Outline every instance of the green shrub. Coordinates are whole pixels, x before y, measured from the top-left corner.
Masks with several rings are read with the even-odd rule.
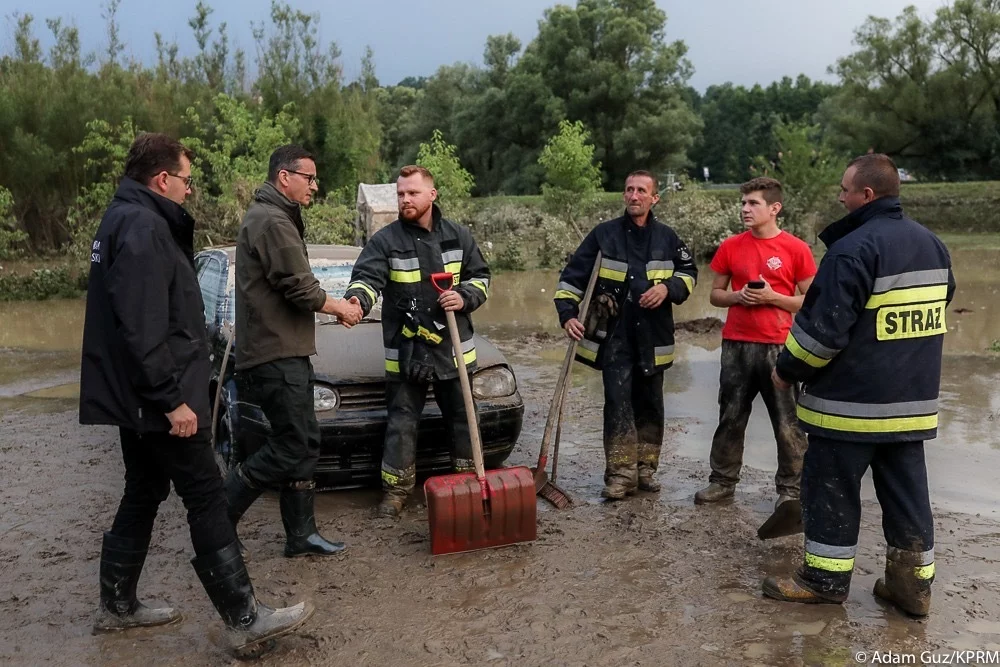
[[[0,301],[35,300],[43,300],[51,298],[71,298],[79,295],[81,290],[86,288],[86,274],[64,266],[50,269],[46,268],[35,269],[28,274],[0,273]]]

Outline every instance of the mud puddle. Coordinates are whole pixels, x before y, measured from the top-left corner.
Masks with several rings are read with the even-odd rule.
[[[980,354],[1000,333],[990,282],[995,259],[954,255],[962,289],[953,307],[970,311],[951,317],[942,401],[942,436],[927,448],[936,518],[938,572],[932,616],[915,622],[878,603],[870,591],[885,562],[878,506],[868,495],[852,594],[844,606],[797,606],[762,599],[760,578],[792,570],[802,556],[800,536],[762,543],[754,535],[773,503],[773,438],[762,406],[756,406],[747,439],[746,470],[733,504],[695,508],[690,497],[707,480],[709,444],[717,415],[718,331],[679,334],[678,361],[666,379],[668,425],[660,473],[664,491],[612,504],[601,503],[600,375],[577,366],[560,451],[559,482],[577,501],[570,512],[539,505],[539,539],[531,545],[445,557],[429,557],[425,508],[415,504],[398,522],[373,518],[376,490],[320,494],[316,518],[325,536],[349,542],[348,552],[329,560],[285,560],[281,555],[283,533],[275,497],[265,496],[241,522],[241,533],[253,556],[248,565],[261,601],[278,605],[310,597],[318,611],[301,634],[285,639],[260,665],[482,665],[853,665],[860,651],[1000,650],[1000,577],[997,573],[1000,533],[992,471],[998,468],[996,358]],[[32,304],[0,305],[0,345],[11,352],[0,360],[0,386],[22,390],[0,401],[0,609],[6,621],[0,632],[0,664],[228,664],[221,624],[194,576],[183,506],[173,494],[161,509],[139,591],[144,600],[176,605],[186,616],[176,627],[95,638],[88,633],[96,601],[99,545],[120,497],[123,474],[115,429],[79,427],[72,406],[83,301]],[[515,367],[526,408],[523,434],[509,464],[533,465],[564,345],[550,305],[555,273],[498,274],[492,298],[476,319],[479,330],[494,339]],[[705,280],[693,299],[678,310],[678,320],[725,316],[707,304]],[[961,274],[961,266],[988,274],[981,279]]]

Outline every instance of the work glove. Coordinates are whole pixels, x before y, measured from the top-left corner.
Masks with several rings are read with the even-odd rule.
[[[436,375],[433,356],[430,349],[420,341],[411,339],[407,341],[401,346],[400,355],[400,371],[403,378],[412,383],[427,384],[436,381]]]
[[[618,304],[610,294],[600,294],[595,297],[588,310],[585,326],[585,337],[592,340],[603,340],[607,335],[610,320],[618,315]]]

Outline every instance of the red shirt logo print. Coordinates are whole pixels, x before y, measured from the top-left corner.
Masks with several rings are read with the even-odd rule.
[[[772,271],[776,271],[783,266],[782,260],[777,256],[773,256],[767,260],[767,265]]]

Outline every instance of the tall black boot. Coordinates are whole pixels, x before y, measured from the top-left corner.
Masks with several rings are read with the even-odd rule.
[[[228,516],[235,532],[239,521],[249,508],[264,491],[252,484],[243,471],[241,464],[231,467],[225,483],[225,490],[228,506]],[[248,558],[249,554],[239,537],[237,532],[237,544],[241,554],[244,558]]]
[[[218,551],[193,558],[192,563],[207,593],[228,629],[234,654],[240,658],[257,657],[271,648],[273,639],[292,632],[306,621],[314,612],[313,606],[305,601],[291,607],[274,609],[258,602],[254,593],[253,587],[237,545],[234,543]]]
[[[100,609],[93,627],[94,633],[113,632],[132,628],[164,625],[180,621],[183,616],[172,608],[148,608],[136,599],[136,590],[147,553],[149,540],[142,541],[119,537],[106,531],[103,541],[100,566]]]
[[[331,555],[346,549],[344,542],[329,542],[317,532],[314,512],[315,492],[315,481],[300,481],[291,483],[281,491],[280,502],[280,510],[286,534],[285,557],[292,557],[310,555]]]

